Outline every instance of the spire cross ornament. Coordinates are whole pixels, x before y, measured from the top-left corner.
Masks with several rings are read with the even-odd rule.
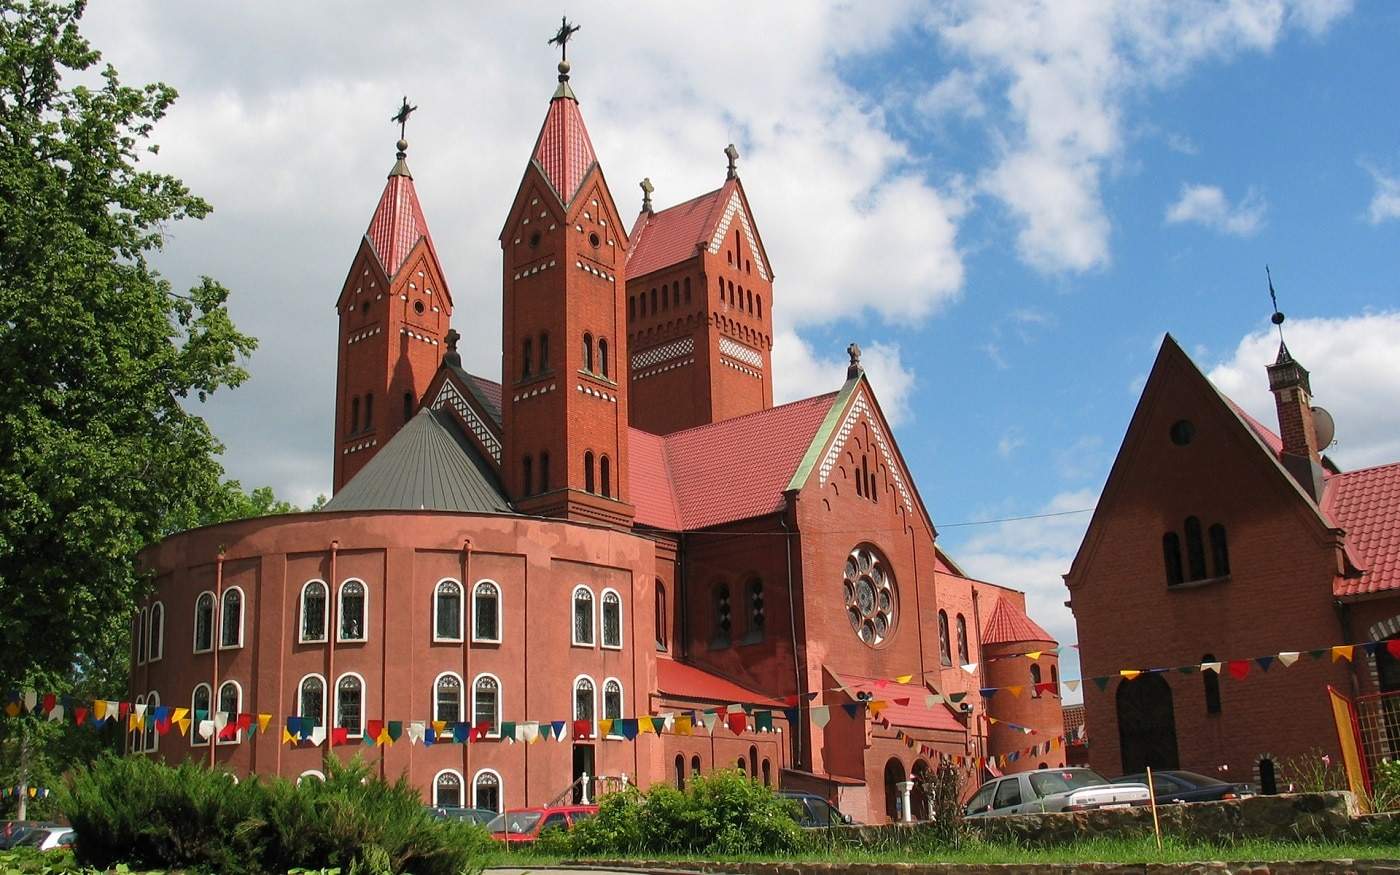
[[[573,34],[580,30],[580,26],[570,24],[566,16],[561,18],[561,25],[554,37],[547,41],[547,44],[558,45],[561,50],[561,62],[567,62],[567,43],[572,38]]]
[[[739,157],[739,152],[732,142],[723,150],[728,159],[727,178],[732,179],[738,177],[737,168],[737,161]]]
[[[643,199],[642,208],[644,212],[651,213],[653,210],[651,197],[654,190],[654,186],[648,177],[642,180],[639,184],[643,192]]]
[[[410,105],[405,95],[402,100],[401,106],[395,115],[391,117],[391,121],[399,124],[401,129],[400,138],[401,140],[405,139],[406,128],[406,124],[412,113],[416,111],[418,106]]]

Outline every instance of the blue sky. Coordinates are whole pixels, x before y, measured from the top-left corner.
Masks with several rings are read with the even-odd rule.
[[[1400,73],[1400,5],[1332,0],[1104,2],[770,3],[717,17],[709,6],[598,3],[579,14],[573,83],[615,196],[630,219],[642,175],[653,179],[661,207],[718,186],[731,139],[775,272],[775,377],[784,400],[839,386],[848,341],[865,346],[869,371],[947,548],[973,574],[1028,590],[1034,615],[1066,642],[1075,639],[1059,579],[1078,545],[1087,514],[972,527],[951,524],[1093,506],[1163,333],[1170,330],[1218,384],[1267,423],[1274,421],[1262,366],[1273,351],[1263,265],[1271,264],[1294,354],[1313,371],[1313,390],[1339,421],[1335,459],[1350,468],[1400,459],[1400,115],[1393,110]],[[129,81],[158,78],[178,86],[183,99],[159,129],[160,163],[215,203],[216,215],[200,225],[174,228],[161,266],[179,283],[208,272],[233,288],[235,319],[262,340],[248,386],[214,399],[204,411],[226,443],[229,474],[303,503],[329,488],[336,293],[383,184],[397,133],[386,121],[404,92],[422,107],[411,123],[409,161],[455,296],[468,366],[488,374],[499,369],[499,227],[553,88],[554,7],[469,9],[447,2],[417,4],[386,19],[380,4],[247,4],[218,9],[135,1],[92,8],[88,33]]]

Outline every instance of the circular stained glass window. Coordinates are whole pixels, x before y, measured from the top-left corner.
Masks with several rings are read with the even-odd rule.
[[[843,590],[848,618],[856,635],[869,646],[879,646],[889,638],[896,626],[898,610],[898,594],[893,575],[885,558],[871,546],[861,546],[852,551],[844,566]]]

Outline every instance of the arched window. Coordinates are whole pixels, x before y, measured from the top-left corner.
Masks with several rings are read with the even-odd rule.
[[[690,277],[685,277],[683,282],[684,292],[684,301],[687,305],[691,303],[691,281]]]
[[[961,614],[957,614],[956,620],[957,650],[959,665],[966,665],[970,663],[967,624],[965,616]]]
[[[601,455],[599,462],[599,468],[601,487],[601,495],[605,497],[611,497],[611,475],[610,460],[607,455]]]
[[[1032,664],[1030,667],[1031,693],[1031,698],[1039,698],[1041,693],[1040,686],[1042,682],[1042,673],[1039,664]]]
[[[189,733],[191,746],[204,746],[209,742],[198,730],[200,722],[207,719],[211,719],[212,700],[211,687],[205,683],[200,683],[194,687],[191,697],[191,717],[194,724]]]
[[[740,756],[736,762],[736,767],[740,774],[747,776],[746,765],[746,761],[744,757]]]
[[[729,586],[723,583],[718,583],[713,590],[714,611],[712,636],[710,644],[711,648],[719,648],[728,647],[731,642],[732,620],[732,611]]]
[[[534,494],[533,471],[533,461],[531,455],[525,455],[522,460],[522,495],[527,496]]]
[[[597,343],[598,349],[598,365],[600,373],[604,378],[609,377],[609,368],[608,345],[605,338],[599,338]]]
[[[679,307],[681,303],[681,293],[679,280],[672,283],[672,301],[674,306]]]
[[[366,604],[366,593],[365,584],[357,579],[350,579],[342,584],[340,592],[339,615],[339,630],[338,641],[367,641]]]
[[[1052,664],[1051,667],[1051,683],[1053,687],[1052,692],[1054,696],[1059,697],[1060,693],[1059,674],[1057,666]]]
[[[722,277],[718,279],[718,297],[719,303],[724,304],[724,281]]]
[[[1196,516],[1187,517],[1184,525],[1185,533],[1187,560],[1189,580],[1201,580],[1207,576],[1204,544],[1201,523]]]
[[[444,579],[436,585],[434,597],[434,641],[460,642],[463,636],[462,632],[463,608],[462,587],[455,579]]]
[[[363,737],[365,708],[364,693],[364,681],[358,674],[348,673],[341,676],[337,683],[335,723],[336,727],[346,729],[348,737],[359,738]]]
[[[1215,523],[1209,529],[1209,537],[1214,575],[1219,578],[1230,574],[1227,538],[1225,527],[1219,523]]]
[[[404,392],[402,397],[403,399],[403,420],[406,424],[412,418],[415,406],[413,394],[410,392]]]
[[[700,757],[697,755],[693,755],[691,759],[691,775],[700,775],[702,771],[702,765]]]
[[[574,706],[573,711],[575,720],[585,720],[591,723],[596,719],[595,696],[595,689],[592,679],[586,676],[579,676],[574,683]]]
[[[590,451],[586,451],[584,455],[584,479],[585,491],[589,493],[594,493],[595,487],[594,454]]]
[[[501,692],[499,679],[492,674],[481,674],[474,680],[472,713],[474,727],[489,726],[488,735],[492,737],[499,737],[501,705]]]
[[[532,355],[533,343],[532,339],[527,337],[522,342],[522,349],[520,375],[521,379],[525,379],[530,377],[532,372]]]
[[[433,712],[435,720],[453,723],[461,721],[462,681],[456,673],[444,672],[435,679],[433,690]]]
[[[591,591],[587,587],[580,585],[575,588],[572,594],[573,616],[573,629],[572,644],[582,646],[594,646],[594,628],[593,597]]]
[[[148,641],[145,632],[148,620],[148,609],[143,608],[136,611],[134,620],[133,639],[136,649],[136,661],[137,665],[146,663]]]
[[[300,682],[296,715],[303,718],[312,718],[314,726],[320,727],[325,725],[325,685],[324,680],[319,674],[305,675]]]
[[[615,721],[608,737],[617,738],[623,737],[616,722],[622,720],[623,704],[623,691],[621,683],[615,679],[610,678],[605,681],[603,695],[603,719]]]
[[[748,773],[751,778],[758,778],[758,758],[757,747],[751,745],[749,749],[749,754]]]
[[[756,315],[761,318],[763,314],[763,306],[761,294],[756,297]]]
[[[942,665],[947,666],[952,665],[949,637],[948,617],[946,611],[940,610],[938,614],[939,653]]]
[[[151,606],[147,626],[147,636],[149,640],[147,651],[147,660],[153,662],[161,660],[163,656],[164,610],[162,602],[156,602]]]
[[[213,633],[215,598],[213,592],[205,592],[198,595],[195,605],[193,652],[197,653],[211,651],[213,646]]]
[[[659,312],[658,295],[658,291],[655,287],[650,290],[650,309],[653,315]]]
[[[621,648],[623,643],[622,620],[622,608],[620,596],[616,591],[609,589],[604,589],[601,600],[601,608],[602,646],[608,648]]]
[[[539,336],[539,353],[538,360],[540,373],[546,373],[549,369],[549,336],[547,332],[542,332]]]
[[[636,296],[629,296],[628,307],[628,317],[629,321],[636,319]]]
[[[220,642],[220,648],[237,648],[243,645],[243,594],[240,588],[235,586],[225,591],[223,595]]]
[[[766,629],[766,619],[764,605],[764,591],[763,582],[759,579],[751,579],[746,586],[748,602],[748,622],[745,637],[745,643],[752,644],[764,640]]]
[[[666,593],[664,583],[658,578],[655,583],[655,637],[656,649],[660,652],[667,652],[668,640],[668,616],[666,606]]]
[[[594,368],[593,338],[590,333],[583,334],[583,356],[584,370],[588,372],[592,372]]]
[[[303,643],[325,642],[326,637],[327,615],[328,603],[326,586],[321,580],[311,580],[303,585],[301,597],[301,619],[299,640]]]
[[[684,790],[685,786],[685,762],[683,754],[677,754],[674,761],[675,777],[675,785],[678,790]]]
[[[230,680],[223,683],[219,689],[217,708],[217,712],[226,715],[229,726],[234,725],[241,710],[242,689],[238,682]],[[219,737],[219,743],[237,743],[241,741],[241,731],[231,732],[227,737]]]
[[[500,623],[500,591],[494,582],[484,580],[477,583],[473,592],[473,641],[485,643],[501,643]]]
[[[1218,670],[1202,670],[1201,674],[1203,679],[1204,695],[1207,713],[1211,715],[1217,715],[1221,713],[1220,679]],[[1208,653],[1202,656],[1202,663],[1212,663],[1216,661],[1213,654]]]
[[[296,780],[296,785],[300,786],[303,782],[312,780],[324,782],[324,775],[320,770],[312,769],[301,772]]]
[[[127,746],[130,753],[137,753],[141,752],[144,739],[143,736],[143,729],[140,727],[134,727],[128,731],[126,739]],[[145,702],[145,696],[138,694],[133,704],[137,706],[144,706]]]
[[[1164,563],[1168,586],[1180,584],[1184,579],[1180,543],[1180,539],[1176,532],[1166,532],[1162,539]]]
[[[374,425],[374,397],[373,393],[367,393],[365,397],[363,430],[367,431],[373,429]]]
[[[160,708],[160,698],[158,692],[152,691],[146,697],[146,709],[144,721],[144,738],[141,750],[148,752],[154,752],[158,750],[159,744],[159,735],[157,731],[156,711]]]
[[[550,489],[550,457],[548,452],[542,451],[539,455],[539,493],[547,493]]]
[[[359,432],[360,412],[360,400],[358,396],[354,396],[351,402],[351,411],[349,427],[349,433],[352,434]]]
[[[472,803],[475,808],[493,811],[498,813],[502,812],[501,777],[497,772],[491,769],[482,769],[476,775],[473,782],[473,794]]]
[[[767,757],[762,760],[762,780],[765,787],[772,787],[771,762]]]
[[[461,775],[454,770],[448,769],[440,772],[435,776],[433,786],[433,802],[434,806],[446,808],[458,808],[463,807],[463,784]]]

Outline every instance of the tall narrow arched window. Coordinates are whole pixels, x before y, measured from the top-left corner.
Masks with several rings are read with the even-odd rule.
[[[629,296],[628,317],[629,321],[636,319],[636,296]]]
[[[756,296],[755,300],[756,304],[756,315],[760,318],[762,318],[763,312],[763,304],[761,294]]]
[[[679,281],[672,282],[672,301],[674,306],[679,307],[681,303],[681,289]]]
[[[691,303],[691,277],[685,277],[683,281],[684,295],[684,303],[689,304]]]
[[[611,589],[605,589],[601,598],[601,643],[603,647],[612,648],[621,648],[623,643],[622,620],[622,606],[619,594]]]
[[[585,720],[591,723],[596,720],[595,688],[592,680],[584,675],[575,679],[574,688],[574,706],[573,711],[575,720]]]
[[[458,642],[462,640],[462,622],[463,608],[462,587],[456,580],[444,579],[437,584],[434,595],[434,641]]]
[[[490,581],[479,581],[473,589],[473,641],[484,643],[500,643],[501,639],[500,616],[500,592],[496,584]]]
[[[128,752],[133,753],[137,753],[141,752],[144,739],[142,728],[133,726],[129,730],[126,737]],[[144,709],[145,701],[145,696],[138,693],[133,704]]]
[[[966,665],[970,663],[967,623],[964,615],[958,614],[956,618],[957,652],[959,665]]]
[[[211,719],[212,701],[211,687],[205,683],[200,683],[194,687],[191,697],[191,717],[194,724],[189,733],[191,746],[205,746],[209,741],[198,731],[200,723],[204,720]]]
[[[599,469],[601,488],[601,495],[605,497],[611,497],[611,471],[610,460],[607,455],[601,455],[599,462]]]
[[[1221,713],[1221,701],[1219,671],[1203,669],[1201,673],[1203,681],[1205,703],[1207,713],[1211,715],[1217,715]],[[1212,663],[1216,661],[1213,654],[1208,653],[1202,656],[1202,663]]]
[[[603,719],[615,721],[609,735],[614,738],[622,737],[617,722],[622,720],[623,704],[623,692],[621,684],[617,679],[606,679],[604,686],[602,715]]]
[[[320,675],[312,674],[304,677],[299,684],[297,708],[297,716],[312,719],[314,726],[321,727],[325,726],[325,686],[324,681]]]
[[[584,453],[584,479],[585,491],[589,493],[595,492],[594,454],[590,451]]]
[[[307,581],[302,588],[300,628],[299,641],[303,643],[325,642],[326,637],[327,616],[328,602],[326,585],[320,580]]]
[[[763,641],[766,633],[766,616],[764,602],[764,585],[761,579],[750,579],[746,586],[747,606],[747,626],[744,638],[745,643],[750,644]]]
[[[1039,698],[1041,694],[1041,685],[1043,682],[1042,670],[1038,664],[1031,664],[1030,669],[1031,698]]]
[[[211,650],[213,646],[213,633],[215,598],[214,594],[210,592],[204,592],[197,597],[195,605],[193,651],[197,653]]]
[[[592,646],[594,642],[594,627],[593,596],[590,590],[584,586],[578,586],[573,590],[572,599],[573,622],[572,627],[572,644],[582,646]]]
[[[500,696],[501,691],[499,679],[489,674],[481,674],[474,680],[473,689],[472,722],[475,727],[485,726],[490,727],[486,734],[492,737],[499,737],[501,705]]]
[[[241,686],[235,681],[230,680],[223,683],[219,689],[217,705],[217,712],[226,716],[227,722],[229,726],[236,724],[237,716],[241,711],[241,703],[242,693]],[[225,731],[219,733],[218,740],[221,743],[241,741],[241,731],[229,732]]]
[[[358,674],[348,673],[341,676],[337,683],[336,696],[335,723],[336,727],[346,729],[348,737],[357,738],[363,737],[365,708],[363,679]]]
[[[232,587],[224,592],[222,603],[220,643],[220,648],[234,648],[241,647],[243,643],[243,594],[240,588]]]
[[[548,332],[541,332],[539,336],[538,345],[539,345],[538,356],[539,372],[544,373],[548,372],[550,368],[550,359],[549,336]]]
[[[700,757],[697,755],[693,755],[690,762],[692,775],[700,775],[702,771],[702,765]]]
[[[146,696],[146,703],[147,707],[145,715],[143,732],[144,736],[142,749],[147,752],[154,752],[158,750],[159,744],[159,735],[157,731],[157,723],[156,712],[160,706],[160,698],[158,692],[152,691]]]
[[[539,493],[547,493],[550,489],[550,456],[548,452],[542,451],[539,455]]]
[[[668,615],[666,605],[666,593],[664,584],[659,578],[655,583],[655,637],[656,649],[660,652],[666,652],[668,645]]]
[[[939,653],[942,665],[947,666],[952,664],[949,636],[948,616],[945,610],[939,610],[938,615]]]
[[[658,291],[655,287],[650,290],[650,308],[653,315],[659,312],[658,295]]]
[[[590,333],[583,334],[583,369],[588,372],[594,371],[594,360],[593,339]]]
[[[492,811],[499,813],[502,811],[501,778],[499,774],[491,769],[482,769],[476,775],[473,782],[472,795],[472,804],[474,808]]]
[[[351,406],[349,428],[349,433],[352,434],[359,432],[360,414],[360,398],[356,396],[351,399]]]
[[[150,609],[146,632],[149,642],[147,650],[147,660],[153,662],[162,659],[163,655],[164,610],[162,602],[155,602]]]
[[[1213,569],[1215,577],[1223,577],[1230,574],[1227,538],[1225,527],[1219,523],[1215,523],[1209,529],[1209,538]]]
[[[677,754],[674,761],[675,786],[679,790],[684,790],[685,786],[685,760],[683,754]]]
[[[597,343],[598,351],[598,368],[600,373],[604,378],[609,377],[609,367],[608,344],[605,338],[599,338]]]
[[[367,641],[366,609],[366,588],[362,581],[351,579],[342,584],[340,592],[339,611],[339,628],[338,641]]]
[[[756,746],[751,745],[749,749],[749,753],[748,774],[750,778],[758,778],[758,754]]]
[[[365,397],[364,406],[364,417],[363,430],[372,430],[374,427],[374,397],[373,393],[367,393]]]
[[[438,773],[434,780],[433,789],[433,804],[438,807],[447,808],[458,808],[463,807],[463,794],[462,779],[459,773],[452,770],[445,770]]]
[[[729,586],[724,583],[718,583],[713,590],[713,626],[710,644],[711,648],[721,648],[730,646],[732,638],[732,606]]]
[[[1164,564],[1167,582],[1169,586],[1180,584],[1184,581],[1180,542],[1180,539],[1176,532],[1168,532],[1163,535],[1162,541]]]
[[[434,682],[433,693],[433,712],[435,720],[453,723],[461,721],[462,689],[462,682],[459,676],[451,672],[446,672],[439,675]]]
[[[1196,516],[1186,518],[1184,526],[1185,532],[1187,560],[1189,580],[1201,580],[1207,576],[1205,552],[1202,529],[1200,521]]]
[[[149,611],[145,607],[136,611],[134,620],[133,639],[136,650],[136,664],[144,664],[147,659],[147,650],[148,642],[146,631]]]
[[[762,780],[765,787],[772,787],[771,761],[765,757],[762,762]]]
[[[403,420],[406,424],[413,417],[415,403],[412,392],[404,392],[402,397],[403,403]]]
[[[522,494],[526,496],[534,494],[533,471],[533,461],[531,455],[525,455],[522,460]]]
[[[529,378],[532,374],[532,364],[533,340],[528,337],[523,339],[522,344],[520,375],[521,379]]]
[[[722,277],[717,279],[718,285],[718,300],[723,305],[725,296],[725,282]]]

